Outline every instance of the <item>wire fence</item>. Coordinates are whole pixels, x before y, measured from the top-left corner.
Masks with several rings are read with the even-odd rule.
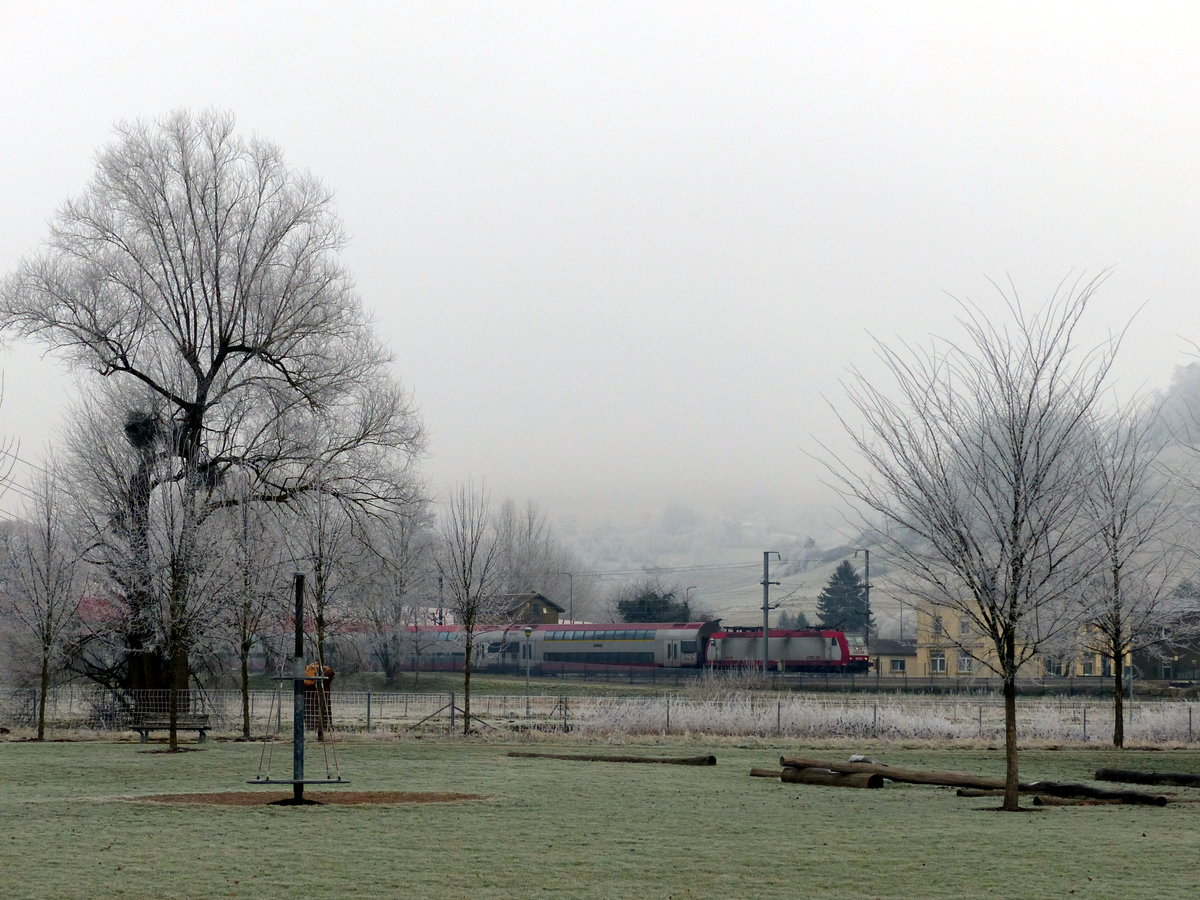
[[[853,738],[1003,741],[1003,706],[1000,698],[885,694],[816,697],[794,693],[773,695],[733,691],[721,698],[472,695],[469,711],[480,731],[568,731],[587,734],[702,734],[812,738]],[[306,721],[315,728],[319,714],[325,728],[347,733],[383,734],[428,730],[460,731],[467,706],[461,694],[342,691],[331,693],[326,704],[313,691],[307,694]],[[51,690],[46,697],[46,723],[51,732],[74,730],[121,732],[151,725],[165,726],[170,707],[167,691],[119,692],[76,687]],[[202,723],[213,735],[241,735],[246,725],[253,736],[291,733],[294,701],[290,692],[251,691],[245,712],[240,691],[180,691],[177,709],[181,722],[190,728]],[[1022,740],[1104,743],[1112,739],[1113,717],[1112,704],[1068,698],[1031,698],[1018,701],[1018,727]],[[1200,722],[1200,703],[1189,701],[1138,701],[1126,710],[1125,741],[1155,745],[1195,743]],[[35,690],[0,690],[0,726],[27,730],[36,724],[38,695]]]

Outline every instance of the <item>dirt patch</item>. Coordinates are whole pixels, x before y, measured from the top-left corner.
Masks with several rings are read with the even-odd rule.
[[[306,800],[312,800],[317,805],[384,805],[452,802],[484,799],[481,795],[461,793],[438,792],[356,791],[328,791],[308,792]],[[161,803],[215,805],[226,806],[250,806],[279,805],[281,801],[292,801],[292,792],[266,791],[233,791],[227,792],[149,795],[131,799]]]

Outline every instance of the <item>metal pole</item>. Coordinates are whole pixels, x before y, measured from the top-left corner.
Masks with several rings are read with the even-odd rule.
[[[866,609],[863,626],[863,633],[864,641],[869,641],[870,603],[870,549],[861,548],[855,551],[855,557],[861,551],[864,555],[864,602]],[[902,607],[901,616],[901,639],[903,636],[903,629],[902,625],[903,613]]]
[[[568,621],[574,622],[573,606],[573,573],[567,572],[560,572],[559,575],[566,575],[569,579],[569,598]]]
[[[767,675],[769,664],[769,613],[770,609],[769,596],[769,588],[771,584],[778,584],[778,582],[771,582],[769,574],[769,561],[772,554],[778,557],[779,553],[775,551],[763,551],[763,578],[762,582],[763,592],[763,601],[762,605],[763,625],[762,671],[765,679]]]
[[[525,675],[526,703],[526,718],[530,718],[530,684],[531,648],[531,637],[533,630],[531,626],[525,626],[523,630],[525,638],[524,650],[525,652]]]
[[[305,720],[303,622],[304,612],[303,605],[304,575],[296,572],[294,576],[295,598],[295,623],[293,668],[292,675],[294,694],[293,751],[293,800],[300,803],[303,799]]]

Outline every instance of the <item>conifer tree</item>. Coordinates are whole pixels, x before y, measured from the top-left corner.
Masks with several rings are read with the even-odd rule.
[[[873,630],[874,624],[866,593],[866,586],[857,571],[847,559],[838,565],[826,586],[818,597],[817,611],[822,627],[867,635]]]

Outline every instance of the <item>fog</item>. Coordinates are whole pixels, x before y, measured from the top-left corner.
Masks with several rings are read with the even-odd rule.
[[[469,477],[485,482],[495,496],[535,500],[596,565],[626,565],[645,548],[647,565],[726,563],[777,537],[836,542],[845,526],[813,455],[839,451],[839,382],[849,364],[877,373],[870,340],[918,342],[953,333],[957,296],[1001,316],[1004,307],[988,278],[1012,282],[1029,305],[1041,303],[1064,277],[1114,268],[1090,313],[1088,342],[1129,326],[1115,376],[1122,393],[1163,388],[1200,339],[1197,173],[1200,14],[1194,4],[1018,3],[293,3],[24,3],[6,4],[0,47],[6,183],[0,229],[0,271],[6,272],[41,239],[53,210],[83,187],[115,121],[204,106],[233,110],[243,131],[266,137],[333,188],[351,241],[345,257],[431,433],[424,473],[435,494]],[[19,440],[22,460],[37,462],[61,418],[67,381],[28,347],[10,347],[0,359],[6,375],[0,434]],[[643,539],[604,551],[597,536],[672,534],[682,510],[705,540]]]

